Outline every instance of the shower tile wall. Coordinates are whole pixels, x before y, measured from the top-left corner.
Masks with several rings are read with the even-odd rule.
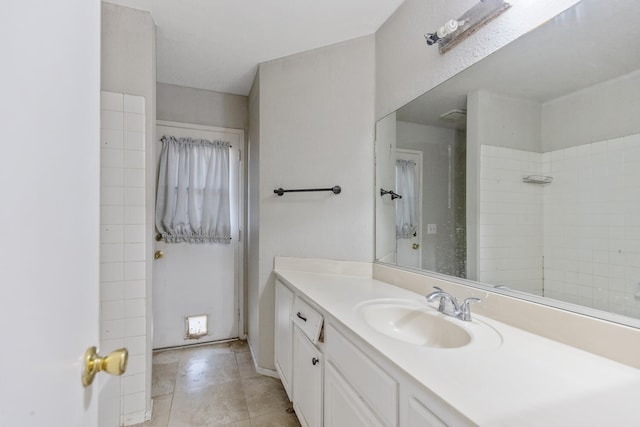
[[[146,348],[147,344],[145,310],[145,268],[146,264],[145,241],[145,114],[143,97],[103,91],[101,97],[101,274],[100,282],[101,318],[101,336],[100,353],[105,354],[117,348],[126,347],[129,351],[129,363],[124,377],[109,377],[105,392],[101,392],[100,408],[106,413],[121,413],[121,419],[101,423],[101,427],[127,425],[144,421],[146,405]],[[109,392],[110,387],[120,387],[120,400],[116,389],[114,394]],[[117,411],[112,411],[112,405],[117,405]]]
[[[480,186],[479,249],[478,280],[496,285],[502,285],[540,295],[543,289],[542,263],[543,247],[542,235],[543,225],[542,185],[522,183],[522,175],[542,174],[542,154],[487,145],[481,145],[481,182]]]
[[[543,154],[485,145],[481,146],[480,227],[479,277],[481,281],[527,291],[561,300],[640,318],[640,167],[640,134],[548,152]],[[522,183],[522,175],[540,174],[553,176],[553,182],[547,186]]]
[[[545,173],[553,176],[555,181],[544,189],[544,213],[545,295],[555,298],[634,317],[640,318],[640,167],[640,134],[550,152],[543,154]]]

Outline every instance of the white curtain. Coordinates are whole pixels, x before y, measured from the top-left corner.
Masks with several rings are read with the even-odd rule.
[[[199,243],[212,242],[229,244],[231,240],[229,186],[229,142],[185,138],[165,137],[161,138],[163,144],[160,161],[156,206],[156,226],[163,239],[168,242],[184,242]]]
[[[411,238],[416,231],[419,220],[418,216],[416,174],[416,162],[409,160],[396,160],[396,192],[403,197],[395,200],[396,204],[396,238]]]

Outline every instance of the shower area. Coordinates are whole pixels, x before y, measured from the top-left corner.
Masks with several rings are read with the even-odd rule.
[[[482,91],[469,95],[468,143],[475,153],[477,184],[467,196],[477,198],[476,244],[470,250],[477,261],[474,280],[628,316],[640,318],[640,215],[640,173],[637,167],[640,161],[640,134],[621,135],[618,128],[603,129],[602,119],[592,126],[578,130],[582,112],[574,106],[590,106],[590,102],[609,86],[592,88],[542,105],[537,103]]]

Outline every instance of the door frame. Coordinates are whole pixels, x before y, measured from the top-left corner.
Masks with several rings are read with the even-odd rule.
[[[239,135],[241,142],[241,147],[239,147],[238,172],[238,205],[237,220],[239,241],[236,247],[235,286],[237,290],[238,318],[238,334],[240,339],[246,339],[245,312],[245,286],[244,276],[245,240],[246,194],[246,151],[247,142],[245,139],[245,131],[240,129],[210,126],[163,120],[156,120],[155,127],[159,126],[163,126],[195,130],[229,133]],[[154,168],[156,168],[156,176],[153,187],[153,195],[157,194],[157,159],[154,159]],[[154,235],[158,232],[153,221]],[[154,279],[152,275],[151,282],[153,284]],[[154,213],[155,211],[155,197],[154,199]],[[157,144],[158,140],[153,142]]]
[[[417,205],[419,212],[419,221],[416,239],[419,245],[418,250],[418,268],[422,268],[423,260],[422,261],[423,243],[423,224],[424,220],[423,203],[423,151],[411,149],[397,148],[396,147],[394,159],[394,169],[395,167],[395,160],[397,160],[399,154],[405,154],[417,158],[415,160],[418,167],[418,173],[416,178],[418,187],[417,191],[418,195]],[[398,262],[398,258],[397,239],[396,237],[396,262]]]

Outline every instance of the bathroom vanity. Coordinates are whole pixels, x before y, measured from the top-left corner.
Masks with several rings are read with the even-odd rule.
[[[424,295],[374,279],[371,264],[276,258],[276,315],[275,360],[277,369],[302,425],[307,427],[332,426],[386,426],[390,427],[465,426],[638,425],[638,418],[635,410],[640,382],[638,369],[567,345],[473,312],[471,307],[471,321],[464,321],[438,312],[438,302],[427,303]],[[483,300],[483,292],[475,290],[475,295]]]

